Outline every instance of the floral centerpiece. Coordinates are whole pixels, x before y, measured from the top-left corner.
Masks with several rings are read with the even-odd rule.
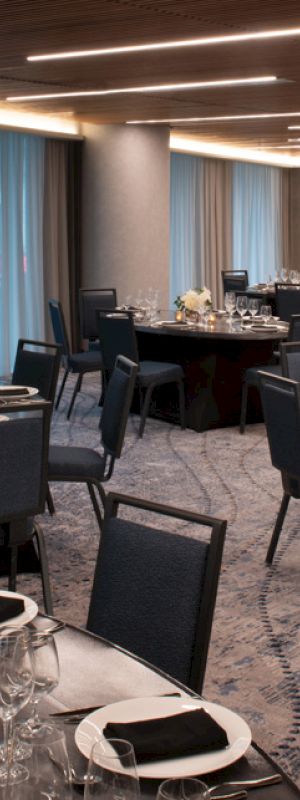
[[[192,314],[201,314],[212,305],[211,294],[210,290],[205,287],[198,289],[190,289],[182,295],[178,295],[175,301],[176,307],[181,311],[185,311]]]

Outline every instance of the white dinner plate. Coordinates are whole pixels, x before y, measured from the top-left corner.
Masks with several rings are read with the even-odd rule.
[[[5,415],[0,415],[0,422],[4,421],[8,421],[9,419],[9,417]]]
[[[143,778],[157,778],[162,779],[171,777],[188,776],[208,773],[226,766],[236,761],[245,753],[251,742],[251,732],[247,723],[238,715],[232,711],[222,706],[202,700],[174,697],[147,697],[127,700],[112,704],[97,710],[89,715],[80,723],[75,732],[75,741],[82,754],[88,758],[94,741],[98,737],[103,735],[103,730],[108,722],[129,722],[169,716],[200,708],[205,709],[226,731],[229,743],[227,747],[220,750],[139,764],[137,766],[139,776]],[[107,742],[107,752],[111,747]]]
[[[34,396],[39,393],[37,387],[21,386],[15,386],[11,384],[7,385],[0,384],[0,398],[7,400],[14,399],[12,400],[18,399],[22,399],[25,397],[30,397]],[[13,388],[19,390],[23,390],[23,393],[14,394],[10,391],[9,394],[5,395],[5,390],[11,390]]]
[[[0,623],[0,628],[6,625],[11,625],[19,627],[25,625],[36,617],[38,613],[38,607],[35,601],[31,598],[18,593],[2,590],[0,592],[0,598],[5,597],[18,598],[23,599],[24,603],[24,612],[22,612],[16,616],[12,617],[8,620]]]

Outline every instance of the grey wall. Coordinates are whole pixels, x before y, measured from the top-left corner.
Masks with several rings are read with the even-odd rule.
[[[159,288],[161,293],[161,308],[168,308],[169,276],[169,133],[167,128],[119,125],[99,126],[84,123],[81,130],[85,138],[83,164],[83,221],[82,244],[82,268],[81,285],[91,288],[116,286],[119,303],[124,302],[127,296],[136,297],[140,288],[144,294],[149,287]]]

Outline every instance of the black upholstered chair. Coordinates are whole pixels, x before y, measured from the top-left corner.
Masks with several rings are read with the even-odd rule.
[[[110,374],[117,354],[121,353],[138,364],[137,382],[140,394],[140,414],[139,437],[143,436],[146,419],[149,411],[153,390],[160,385],[174,383],[178,386],[179,400],[179,406],[181,427],[185,429],[185,399],[182,367],[176,363],[162,362],[146,360],[139,360],[138,348],[132,313],[124,311],[105,312],[100,310],[97,314],[99,336],[103,358],[104,372],[106,376]]]
[[[104,637],[144,659],[201,694],[204,678],[227,522],[192,512],[119,494],[110,493],[107,498],[103,528],[95,571],[87,624],[88,630]],[[166,531],[164,517],[172,518],[180,532],[184,524],[184,535]],[[188,536],[189,522],[199,526],[199,538]],[[203,527],[210,530],[210,537],[203,531]]]
[[[248,390],[250,386],[255,386],[259,391],[260,383],[260,371],[262,370],[279,376],[283,374],[281,360],[280,358],[277,364],[274,359],[274,364],[268,365],[261,365],[257,367],[251,367],[246,370],[243,378],[241,406],[240,427],[240,433],[243,434],[245,429],[247,413],[248,395]],[[288,341],[291,342],[300,340],[300,314],[291,315],[288,334]]]
[[[300,500],[300,384],[287,378],[280,377],[260,372],[262,402],[270,452],[273,466],[281,472],[283,491],[283,496],[268,549],[266,559],[266,563],[272,563],[291,496]]]
[[[98,289],[79,288],[79,295],[80,325],[82,339],[93,341],[98,339],[98,326],[96,314],[96,310],[108,310],[115,309],[117,305],[117,293],[115,288]]]
[[[229,291],[239,292],[247,290],[248,285],[248,270],[221,270],[222,277],[224,294]]]
[[[53,403],[54,401],[59,371],[61,356],[61,347],[55,344],[33,340],[19,339],[15,361],[12,376],[12,384],[30,386],[37,388],[42,398]]]
[[[49,452],[48,475],[48,480],[53,481],[83,483],[87,486],[100,529],[102,522],[101,510],[95,494],[96,489],[104,506],[106,496],[102,484],[110,479],[114,468],[115,459],[120,458],[125,435],[126,426],[132,400],[137,370],[137,365],[123,356],[118,356],[106,390],[100,422],[102,453],[88,447],[64,446],[50,446]],[[51,514],[54,510],[53,501],[49,490],[48,499],[48,506]]]
[[[68,410],[67,417],[69,420],[77,394],[80,390],[84,373],[101,372],[103,365],[101,351],[93,351],[74,353],[71,352],[62,308],[59,301],[51,299],[49,302],[49,306],[54,336],[56,343],[61,346],[62,355],[61,355],[64,368],[64,373],[56,401],[55,408],[58,408],[67,378],[70,372],[78,375]]]
[[[284,283],[275,283],[275,294],[277,315],[283,320],[290,322],[291,316],[294,315],[300,315],[300,284]]]
[[[300,383],[300,338],[299,341],[292,341],[280,343],[280,358],[282,369],[282,373],[283,377],[289,378]]]
[[[18,410],[16,405],[8,403],[0,409],[5,418],[0,420],[0,538],[1,544],[0,553],[8,550],[10,557],[8,586],[10,590],[15,591],[18,568],[18,548],[33,540],[37,548],[41,574],[45,609],[48,615],[53,613],[46,549],[42,529],[33,517],[44,511],[47,488],[47,473],[50,417],[52,404],[44,401],[32,403],[29,401]]]

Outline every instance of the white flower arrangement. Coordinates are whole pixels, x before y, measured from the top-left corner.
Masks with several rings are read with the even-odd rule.
[[[211,293],[209,289],[205,287],[198,289],[190,289],[182,295],[177,297],[175,301],[176,306],[181,310],[186,309],[184,310],[190,311],[197,312],[205,307],[211,306],[212,302],[211,297]]]

